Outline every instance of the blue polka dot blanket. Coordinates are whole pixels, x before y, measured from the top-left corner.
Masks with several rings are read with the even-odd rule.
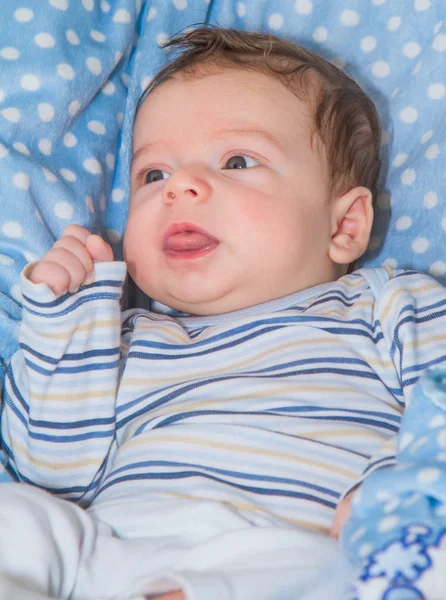
[[[268,31],[296,42],[324,56],[352,75],[375,101],[383,122],[382,157],[384,166],[377,202],[375,225],[364,265],[412,268],[446,281],[446,4],[441,0],[274,0],[10,0],[3,0],[0,13],[0,358],[1,382],[9,359],[17,345],[15,335],[21,312],[19,274],[26,263],[43,256],[69,223],[79,223],[105,237],[114,247],[116,256],[120,257],[120,244],[125,222],[128,196],[132,125],[136,105],[141,93],[167,58],[159,45],[178,30],[200,22],[245,30]],[[406,530],[401,549],[424,547],[434,539],[427,524]],[[393,583],[412,586],[410,593],[385,598],[419,598],[413,579],[398,571]],[[407,573],[419,573],[433,556],[426,553]],[[379,562],[365,574],[379,573]]]

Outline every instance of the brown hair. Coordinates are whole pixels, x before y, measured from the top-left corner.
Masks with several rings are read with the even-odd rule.
[[[358,185],[367,187],[375,197],[380,168],[379,152],[381,132],[378,114],[372,101],[355,82],[340,69],[317,55],[293,43],[269,34],[246,32],[210,26],[200,26],[188,30],[170,39],[163,46],[180,52],[178,56],[155,76],[140,98],[138,108],[149,93],[158,86],[178,73],[197,75],[215,72],[216,68],[236,68],[260,72],[277,78],[288,87],[311,108],[313,119],[313,128],[311,137],[325,160],[330,178],[332,195],[338,196]]]

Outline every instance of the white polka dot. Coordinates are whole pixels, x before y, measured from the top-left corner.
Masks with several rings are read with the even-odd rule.
[[[11,47],[7,47],[0,50],[0,56],[5,59],[8,60],[17,60],[20,56],[20,51],[15,48]]]
[[[345,67],[347,61],[346,60],[344,57],[337,56],[333,58],[332,63],[332,64],[341,69]]]
[[[120,242],[122,236],[119,232],[113,229],[107,229],[107,237],[110,242],[110,243],[115,244]]]
[[[10,221],[3,224],[1,230],[4,235],[9,238],[18,239],[23,237],[23,230],[21,226],[18,222]]]
[[[94,213],[94,204],[91,196],[86,196],[85,201],[86,205],[88,209],[91,213]]]
[[[99,204],[100,210],[103,212],[106,208],[106,199],[105,195],[103,195],[100,197]]]
[[[16,187],[20,189],[25,190],[29,189],[30,186],[30,182],[29,177],[26,173],[20,172],[18,172],[13,175],[13,182]]]
[[[408,432],[402,435],[399,440],[399,449],[402,450],[406,448],[414,439],[414,435]],[[404,230],[408,227],[403,227]]]
[[[105,13],[108,13],[111,9],[111,8],[109,4],[106,0],[101,0],[100,5],[101,10]]]
[[[27,8],[18,8],[14,13],[14,18],[19,22],[28,22],[32,20],[34,16],[34,15],[33,11]]]
[[[434,134],[433,130],[428,130],[430,131],[425,132],[421,138],[420,137],[420,142],[423,144],[427,143],[427,141],[429,141],[433,135]]]
[[[9,153],[8,148],[1,143],[0,144],[0,159],[5,158],[8,154]]]
[[[10,291],[11,296],[18,302],[21,303],[22,301],[22,295],[21,288],[19,284],[14,284],[16,285],[11,286]]]
[[[39,89],[40,87],[40,82],[38,78],[34,75],[32,74],[26,74],[21,77],[21,85],[22,89],[29,91],[35,91]]]
[[[441,28],[443,24],[443,21],[440,21],[434,26],[433,31],[434,35],[436,35]]]
[[[68,42],[75,46],[80,44],[80,40],[78,36],[75,31],[70,29],[66,31],[65,35]]]
[[[394,516],[385,517],[379,521],[378,527],[378,531],[382,533],[390,530],[397,526],[400,521],[400,517],[396,516],[398,515],[392,515]]]
[[[313,4],[311,0],[296,0],[295,3],[295,9],[297,13],[303,15],[307,15],[311,13],[313,8]]]
[[[45,138],[41,138],[43,139],[39,140],[38,147],[41,153],[45,155],[50,155],[52,150],[52,144],[50,140]]]
[[[400,177],[401,180],[404,185],[409,185],[413,184],[416,180],[416,173],[414,169],[409,168],[404,170]]]
[[[415,5],[415,10],[419,11],[423,11],[429,9],[431,5],[431,0],[415,0],[414,7]]]
[[[383,511],[387,514],[394,512],[399,506],[400,505],[400,501],[398,497],[395,497],[388,501],[383,508]]]
[[[315,29],[313,33],[313,39],[317,42],[323,42],[327,40],[328,36],[328,32],[326,28],[322,26],[320,26]]]
[[[371,36],[366,36],[361,40],[360,47],[362,51],[368,53],[374,50],[377,44],[377,41],[375,37]]]
[[[116,51],[115,53],[115,57],[114,59],[115,65],[118,64],[122,57],[123,57],[123,53],[119,51]]]
[[[183,10],[187,8],[187,0],[173,0],[173,3],[176,9],[179,10]]]
[[[433,467],[429,468],[425,468],[420,471],[417,476],[417,480],[419,483],[426,484],[432,483],[438,480],[441,475],[441,471],[438,468]]]
[[[0,102],[4,102],[2,101],[5,99],[5,95],[4,91],[0,88]]]
[[[445,86],[443,84],[439,83],[433,83],[435,84],[431,84],[428,88],[428,94],[431,99],[437,100],[441,99],[445,96],[446,90]]]
[[[385,0],[372,0],[372,4],[376,5],[380,6],[378,5],[382,5],[387,1]]]
[[[116,89],[115,84],[110,81],[103,86],[102,91],[105,95],[112,95],[115,93]]]
[[[20,111],[16,108],[12,107],[4,109],[1,112],[2,116],[7,120],[13,123],[16,123],[20,121],[21,115]]]
[[[43,168],[42,170],[45,177],[47,181],[53,183],[57,181],[57,177],[53,172],[46,168]]]
[[[169,38],[168,34],[163,32],[163,33],[158,34],[156,37],[156,41],[158,45],[158,46],[162,47],[169,39]]]
[[[40,120],[44,122],[49,122],[53,119],[55,114],[55,110],[53,106],[47,103],[40,103],[38,106],[38,112]]]
[[[73,69],[69,64],[64,63],[57,65],[57,72],[59,76],[67,80],[73,80],[75,77],[75,73]]]
[[[109,153],[106,156],[106,163],[109,169],[114,169],[115,163],[115,157],[113,154]]]
[[[100,75],[102,72],[102,65],[98,58],[93,57],[89,57],[86,59],[86,63],[87,67],[92,74],[96,75]]]
[[[55,204],[53,209],[56,216],[61,219],[67,220],[71,220],[73,216],[73,207],[70,203],[65,201],[62,201]]]
[[[389,210],[391,206],[392,202],[392,198],[390,194],[386,192],[383,192],[377,195],[377,206],[382,210]]]
[[[269,26],[272,30],[278,30],[282,28],[284,23],[284,21],[283,16],[279,13],[274,13],[268,18],[268,22]]]
[[[410,58],[414,58],[419,55],[421,51],[421,47],[418,43],[414,42],[409,42],[403,45],[403,53],[406,57]]]
[[[128,74],[124,72],[124,73],[121,74],[121,80],[126,88],[128,88],[130,84],[130,78],[129,74]]]
[[[441,504],[435,509],[435,513],[436,515],[441,517],[446,515],[446,504]]]
[[[122,112],[118,112],[116,116],[117,122],[120,125],[118,126],[122,126],[123,121],[124,117],[124,114]]]
[[[434,277],[442,277],[446,272],[446,264],[442,261],[436,261],[430,265],[429,270],[430,275]]]
[[[77,146],[76,145],[78,141],[76,137],[71,132],[67,132],[64,136],[63,141],[64,145],[71,148],[75,146]]]
[[[141,82],[141,90],[144,91],[149,85],[153,79],[153,77],[147,75],[145,76],[144,76]]]
[[[68,9],[68,0],[49,0],[49,4],[55,8],[59,9],[64,11]]]
[[[125,197],[125,191],[119,188],[114,188],[111,195],[112,200],[114,203],[118,203],[122,201]]]
[[[113,21],[117,23],[128,24],[130,24],[132,20],[130,12],[124,9],[119,9],[115,14],[113,18]]]
[[[32,252],[28,251],[24,251],[23,254],[25,258],[28,262],[34,262],[38,260],[39,260],[40,257],[36,254]]]
[[[70,116],[75,116],[79,110],[81,106],[81,104],[79,101],[75,100],[76,101],[71,102],[69,106],[69,112]]]
[[[441,225],[442,229],[446,231],[446,217],[441,220]]]
[[[433,160],[437,158],[439,154],[440,150],[438,144],[433,144],[428,147],[428,148],[425,153],[425,157],[429,160]]]
[[[67,181],[72,182],[76,182],[77,178],[76,174],[72,171],[68,169],[63,168],[59,170],[59,171],[62,177]]]
[[[90,33],[90,37],[95,41],[101,43],[105,41],[106,41],[106,37],[103,33],[96,30],[92,30]]]
[[[46,33],[40,33],[35,36],[34,40],[36,44],[37,45],[42,48],[50,48],[54,47],[56,43],[55,40],[50,34]]]
[[[399,16],[394,16],[388,19],[387,26],[388,30],[393,31],[395,31],[400,27],[401,23],[401,17]]]
[[[374,76],[380,78],[387,77],[390,73],[390,67],[388,63],[384,61],[376,61],[372,66],[372,72]]]
[[[413,107],[404,107],[400,112],[399,115],[400,120],[405,123],[410,124],[414,123],[418,118],[418,111]]]
[[[422,65],[422,60],[418,61],[411,73],[412,75],[416,75],[420,70]]]
[[[442,429],[437,435],[437,442],[441,449],[442,448],[446,448],[446,429]]]
[[[364,558],[365,557],[371,553],[374,549],[373,545],[369,543],[362,544],[358,551],[360,557]]]
[[[155,19],[157,15],[158,12],[156,7],[151,7],[148,12],[147,17],[147,21],[151,21]]]
[[[446,34],[438,34],[434,39],[432,46],[434,50],[439,51],[437,52],[442,52],[446,51]]]
[[[9,266],[13,264],[14,264],[14,260],[10,257],[6,255],[2,254],[0,254],[0,264],[5,266]]]
[[[82,0],[82,4],[84,7],[88,12],[92,12],[94,9],[94,0]]]
[[[30,152],[27,146],[24,144],[20,142],[14,142],[12,146],[18,152],[26,156],[30,156]]]
[[[367,530],[368,529],[364,526],[363,526],[359,528],[350,536],[349,541],[349,543],[352,544],[359,540],[362,536],[363,537]]]
[[[425,238],[422,237],[418,238],[413,241],[411,246],[413,251],[417,254],[421,254],[425,252],[429,247],[430,245],[430,241]]]
[[[86,171],[93,174],[98,174],[102,173],[102,167],[100,163],[97,159],[93,158],[87,158],[83,163],[83,165]]]
[[[106,129],[104,125],[100,122],[94,120],[89,122],[87,126],[90,131],[99,135],[103,135],[106,133]]]
[[[383,130],[381,134],[381,142],[380,140],[381,145],[384,145],[389,143],[390,141],[390,137],[389,133],[385,130]]]
[[[359,24],[360,20],[360,15],[356,11],[350,10],[345,10],[340,14],[340,19],[341,23],[345,26],[351,27],[355,27]]]
[[[382,265],[383,267],[387,266],[391,268],[391,269],[395,269],[398,268],[398,263],[396,259],[392,258],[387,258],[383,261]]]
[[[438,197],[436,193],[432,191],[428,191],[424,196],[423,204],[426,209],[431,209],[438,205]]]
[[[409,156],[405,153],[398,153],[395,157],[392,164],[397,168],[402,166],[406,161],[408,157]]]

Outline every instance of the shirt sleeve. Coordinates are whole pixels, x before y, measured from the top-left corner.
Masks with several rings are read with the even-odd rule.
[[[21,276],[23,303],[22,321],[19,330],[19,349],[12,357],[7,374],[1,426],[3,446],[9,462],[9,469],[17,479],[42,487],[71,500],[80,501],[84,496],[94,492],[115,438],[115,408],[120,369],[121,295],[127,268],[122,261],[95,264],[95,280],[91,285],[81,286],[78,292],[57,298],[45,283],[34,284],[25,276],[29,267],[25,268]]]
[[[386,344],[399,382],[399,395],[397,399],[403,413],[410,403],[415,384],[426,369],[446,361],[446,288],[429,276],[409,271],[403,271],[398,273],[384,285],[376,302],[376,318],[380,326],[383,338],[382,343]],[[375,470],[395,464],[398,433],[387,440],[371,458],[362,479]]]

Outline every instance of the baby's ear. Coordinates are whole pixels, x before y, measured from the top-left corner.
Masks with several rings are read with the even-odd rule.
[[[372,194],[367,188],[358,186],[334,200],[332,235],[330,244],[329,257],[336,264],[350,264],[360,257],[365,251],[369,241],[373,220]]]

